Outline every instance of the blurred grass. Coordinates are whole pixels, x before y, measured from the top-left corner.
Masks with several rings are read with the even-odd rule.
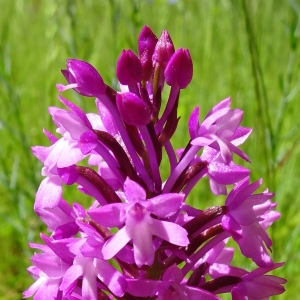
[[[169,31],[176,47],[189,48],[194,62],[194,79],[188,88],[181,93],[180,115],[182,116],[175,144],[182,147],[182,138],[187,136],[186,119],[195,105],[200,104],[203,117],[213,104],[230,95],[234,106],[244,109],[244,126],[255,127],[252,136],[243,148],[251,159],[252,180],[264,177],[264,188],[269,187],[274,191],[282,217],[275,225],[271,232],[274,242],[273,253],[276,261],[287,261],[286,266],[276,273],[288,279],[287,292],[277,299],[294,299],[300,290],[297,283],[300,272],[300,211],[299,124],[300,48],[299,44],[300,24],[300,1],[247,1],[231,0],[215,1],[178,0],[173,3],[161,0],[128,1],[114,0],[87,1],[71,0],[18,0],[12,1],[0,0],[0,154],[0,237],[1,241],[0,288],[1,299],[21,299],[21,292],[33,282],[26,272],[32,253],[27,245],[28,241],[38,241],[42,225],[33,212],[34,195],[41,180],[40,171],[41,166],[30,152],[30,146],[48,144],[42,133],[42,128],[54,129],[46,110],[49,105],[58,105],[55,83],[64,82],[59,70],[65,66],[65,59],[71,57],[87,60],[95,66],[108,84],[116,85],[114,71],[117,58],[123,48],[136,48],[137,35],[144,24],[149,25],[158,36],[163,28]],[[213,197],[200,186],[190,200],[202,206],[211,205]],[[78,103],[87,111],[95,110],[93,100],[84,100],[70,93],[70,98]]]

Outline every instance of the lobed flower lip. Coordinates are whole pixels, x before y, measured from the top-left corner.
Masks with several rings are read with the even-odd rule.
[[[254,299],[265,299],[271,296],[282,294],[285,290],[282,284],[285,284],[287,281],[283,278],[278,277],[270,275],[263,275],[272,270],[284,265],[284,263],[278,263],[268,268],[258,268],[253,271],[246,274],[242,277],[243,281],[233,287],[232,292],[233,297],[239,298],[246,297],[250,297]],[[267,286],[269,288],[264,288]]]
[[[104,244],[103,251],[104,258],[109,259],[116,255],[131,239],[134,246],[135,263],[140,267],[145,264],[152,265],[154,258],[154,249],[152,241],[152,235],[157,236],[174,244],[183,246],[187,246],[188,242],[186,231],[178,225],[170,222],[156,220],[150,216],[150,213],[161,218],[166,218],[173,215],[179,208],[183,200],[183,195],[171,194],[160,195],[151,199],[146,200],[146,196],[145,192],[141,186],[127,178],[124,185],[125,194],[122,196],[126,199],[124,203],[111,204],[94,209],[88,211],[91,218],[97,221],[102,225],[111,227],[125,225],[121,230]],[[138,226],[139,231],[135,231]],[[143,231],[143,235],[139,234]]]
[[[272,260],[265,248],[271,249],[272,242],[261,223],[262,219],[268,219],[268,215],[274,206],[272,204],[270,200],[274,195],[271,193],[265,192],[261,194],[253,194],[256,189],[262,184],[262,179],[249,185],[249,178],[247,177],[238,184],[230,193],[227,198],[226,203],[229,211],[222,218],[222,225],[224,229],[230,232],[233,238],[238,244],[243,254],[247,257],[252,258],[257,265],[263,267],[268,267],[273,265]],[[270,220],[272,224],[274,220]],[[252,248],[248,248],[250,244]]]
[[[189,120],[189,131],[192,139],[191,144],[203,147],[208,146],[220,152],[222,158],[227,165],[232,161],[232,153],[235,153],[246,161],[250,162],[250,161],[246,154],[237,147],[242,141],[245,138],[250,134],[251,130],[244,130],[239,125],[242,120],[243,113],[240,109],[231,110],[229,106],[230,104],[230,98],[227,98],[213,108],[207,115],[201,125],[197,121],[199,117],[199,108],[196,108],[192,113]]]

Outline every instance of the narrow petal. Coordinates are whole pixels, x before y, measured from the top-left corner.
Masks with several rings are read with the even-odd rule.
[[[34,209],[36,212],[41,209],[46,208],[53,208],[57,206],[58,205],[62,195],[62,182],[59,176],[55,176],[51,177],[47,177],[42,181],[36,194],[36,198],[34,206]]]
[[[116,255],[131,239],[128,235],[125,227],[124,227],[118,231],[115,235],[108,240],[106,242],[103,247],[102,252],[103,250],[103,256],[105,260],[109,259]]]
[[[235,153],[237,155],[244,159],[245,161],[250,162],[250,160],[246,154],[240,149],[231,143],[229,143],[229,147],[231,151]]]
[[[229,97],[227,98],[226,98],[215,105],[208,113],[205,118],[205,119],[215,112],[224,108],[229,108],[231,103],[231,98]]]
[[[189,118],[188,125],[189,130],[189,134],[191,139],[195,139],[196,138],[199,127],[199,118],[200,110],[199,106],[196,106],[194,110],[192,112]]]
[[[89,120],[88,120],[87,116],[83,110],[79,107],[73,103],[69,101],[60,95],[58,97],[61,102],[65,105],[80,118],[82,122],[87,128],[92,129],[92,127]]]
[[[79,265],[73,265],[68,269],[64,275],[62,282],[59,289],[62,291],[63,291],[64,295],[65,295],[72,291],[76,284],[78,279],[83,273],[82,267]]]
[[[219,184],[215,182],[212,178],[210,178],[210,182],[209,180],[211,191],[212,191],[214,195],[225,195],[227,194],[227,190],[225,185]]]
[[[85,268],[84,277],[83,275],[82,284],[82,299],[89,300],[96,300],[98,299],[97,284],[96,277],[93,270]]]
[[[235,238],[237,239],[241,237],[242,232],[241,230],[241,226],[236,222],[234,218],[233,218],[229,215],[223,215],[222,220],[222,227],[227,231]]]
[[[47,281],[47,277],[41,277],[38,279],[25,291],[23,293],[24,298],[28,298],[34,295],[39,289],[43,287],[43,286]]]
[[[240,247],[241,251],[243,255],[250,258],[259,266],[264,268],[269,267],[274,265],[272,260],[265,247],[264,242],[269,244],[271,241],[264,230],[263,230],[259,224],[254,224],[250,226],[243,227],[242,231],[242,238],[236,240]]]
[[[240,126],[236,129],[236,130],[232,138],[231,139],[231,143],[236,146],[238,146],[244,143],[250,135],[252,131],[252,128],[248,128]]]
[[[227,165],[223,163],[218,161],[209,163],[208,170],[209,174],[214,180],[220,184],[233,184],[239,181],[244,178],[250,174],[250,170],[238,165],[232,164]]]
[[[218,120],[218,130],[216,134],[223,138],[229,139],[231,138],[238,127],[242,119],[243,115],[243,111],[239,109],[233,109],[228,112],[228,113]]]
[[[121,297],[125,294],[124,293],[127,286],[127,283],[124,277],[115,269],[108,263],[109,262],[97,260],[96,265],[98,274],[98,278],[117,296]]]
[[[207,136],[202,136],[198,137],[191,141],[191,144],[193,145],[204,146],[202,147],[210,145],[215,141],[215,137],[212,135],[205,135]]]
[[[148,211],[149,211],[155,215],[162,218],[167,218],[177,212],[181,205],[184,199],[184,195],[182,194],[169,193],[167,194],[163,194],[150,199],[145,206],[146,206]]]
[[[64,277],[63,276],[65,272],[69,267],[69,263],[68,265],[52,252],[53,253],[44,253],[34,254],[31,260],[36,267],[38,268],[49,277],[56,278]],[[58,265],[60,265],[60,268],[57,268]]]
[[[185,286],[185,292],[187,293],[188,297],[189,300],[220,300],[220,298],[216,296],[212,293],[205,290],[203,290],[199,288],[187,286]]]
[[[220,148],[221,157],[222,157],[225,163],[226,164],[230,164],[232,161],[232,154],[230,150],[229,146],[227,142],[219,138],[218,140],[217,138],[217,142]]]
[[[108,204],[95,209],[90,209],[88,212],[91,218],[98,222],[100,224],[107,227],[116,227],[121,225],[124,221],[123,212],[124,208],[124,204],[122,203],[117,203],[113,204]]]
[[[223,108],[217,109],[211,114],[206,117],[202,123],[202,127],[203,126],[208,129],[209,128],[213,125],[212,124],[216,123],[218,120],[219,119],[225,115],[230,111],[230,109],[229,107],[225,107]]]
[[[259,180],[250,184],[247,183],[247,177],[245,181],[244,179],[238,186],[237,185],[234,191],[234,196],[231,200],[231,197],[228,197],[225,203],[228,207],[229,205],[231,210],[235,209],[239,206],[245,201],[246,201],[251,194],[254,193],[257,188],[261,185],[262,181],[263,180]],[[230,200],[228,204],[228,202],[229,198]]]
[[[246,288],[248,292],[248,296],[253,298],[254,299],[262,299],[270,297],[274,295],[277,295],[282,294],[285,290],[285,288],[275,280],[272,279],[272,276],[268,277],[266,276],[262,276],[262,277],[254,279],[255,280],[246,283]]]
[[[146,200],[146,194],[144,189],[138,184],[134,181],[127,177],[124,183],[124,188],[126,199],[133,202],[136,201]]]
[[[78,146],[78,141],[69,140],[65,140],[64,143],[63,147],[61,150],[57,160],[57,167],[60,168],[68,167],[81,161],[84,157],[84,156],[82,152]]]
[[[155,220],[157,219],[153,219],[153,222],[151,228],[152,233],[157,236],[173,244],[180,246],[186,246],[189,244],[189,240],[187,236],[188,234],[186,230],[179,225],[170,222]]]

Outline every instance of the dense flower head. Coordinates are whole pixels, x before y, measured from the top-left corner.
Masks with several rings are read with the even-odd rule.
[[[47,227],[49,235],[41,234],[42,244],[29,244],[38,251],[32,257],[32,266],[27,269],[35,281],[24,293],[24,298],[32,297],[37,300],[48,299],[82,299],[86,300],[109,299],[219,299],[223,293],[230,293],[233,299],[265,299],[284,292],[285,279],[265,274],[284,263],[274,263],[270,254],[272,242],[266,230],[281,215],[274,210],[276,203],[272,202],[273,194],[267,190],[256,193],[263,181],[250,182],[250,170],[234,162],[235,154],[249,163],[249,157],[238,147],[248,139],[252,129],[241,126],[244,111],[231,108],[231,99],[227,98],[213,107],[201,122],[199,105],[191,112],[186,130],[189,140],[182,148],[174,149],[172,139],[179,123],[178,109],[181,89],[186,89],[193,77],[193,64],[189,49],[176,49],[168,32],[164,29],[159,39],[149,27],[145,26],[141,31],[138,40],[138,55],[129,49],[122,51],[116,66],[116,76],[120,84],[119,90],[115,90],[104,82],[97,70],[87,62],[75,59],[67,59],[67,69],[62,72],[68,83],[57,85],[59,93],[71,88],[80,95],[95,99],[96,110],[88,114],[75,104],[59,95],[59,99],[64,107],[50,107],[49,112],[56,127],[56,134],[43,130],[51,145],[33,147],[32,152],[43,164],[42,173],[43,179],[36,194],[34,210]],[[199,206],[213,205],[202,210],[189,205],[190,192],[206,176],[209,181],[211,196],[224,195],[224,205],[216,205],[199,196]],[[230,239],[237,243],[241,253],[259,267],[252,272],[231,264],[236,250],[225,246]],[[67,185],[75,185],[91,202],[80,203],[80,196],[70,200],[65,189]],[[166,82],[170,87],[166,101],[162,101],[168,92],[163,89]],[[168,161],[169,171],[165,169],[164,158]]]

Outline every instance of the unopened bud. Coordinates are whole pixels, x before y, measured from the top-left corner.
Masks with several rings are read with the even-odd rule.
[[[161,35],[155,47],[155,48],[152,59],[153,60],[153,64],[154,66],[159,65],[164,70],[169,60],[175,51],[173,43],[169,34],[166,30],[163,30]]]
[[[100,95],[105,93],[106,87],[105,83],[104,83],[102,78],[98,72],[93,66],[86,62],[80,60],[74,59],[67,59],[67,69],[62,71],[62,73],[68,82],[69,84],[65,86],[61,84],[57,84],[57,87],[60,92],[73,88],[76,92],[84,96],[92,97],[96,97]]]
[[[142,80],[142,66],[140,61],[136,54],[130,50],[123,50],[119,58],[117,63],[116,74],[118,79],[121,84],[126,85],[133,85]]]
[[[145,104],[145,102],[136,95],[134,93],[128,92],[124,92],[126,93],[121,93],[117,94],[116,102],[117,106],[122,118],[127,124],[132,125],[138,126],[147,125],[150,121],[151,115],[151,111],[149,107]]]
[[[168,85],[173,86],[177,84],[182,89],[186,88],[187,86],[190,82],[192,78],[193,72],[193,66],[190,54],[188,49],[184,49],[180,48],[173,54],[169,61],[165,70],[165,78]]]
[[[143,80],[147,81],[148,80],[150,79],[152,72],[153,67],[152,64],[152,56],[154,52],[155,47],[158,40],[156,36],[148,26],[144,26],[140,33],[138,40],[138,49],[142,66],[143,72]]]

